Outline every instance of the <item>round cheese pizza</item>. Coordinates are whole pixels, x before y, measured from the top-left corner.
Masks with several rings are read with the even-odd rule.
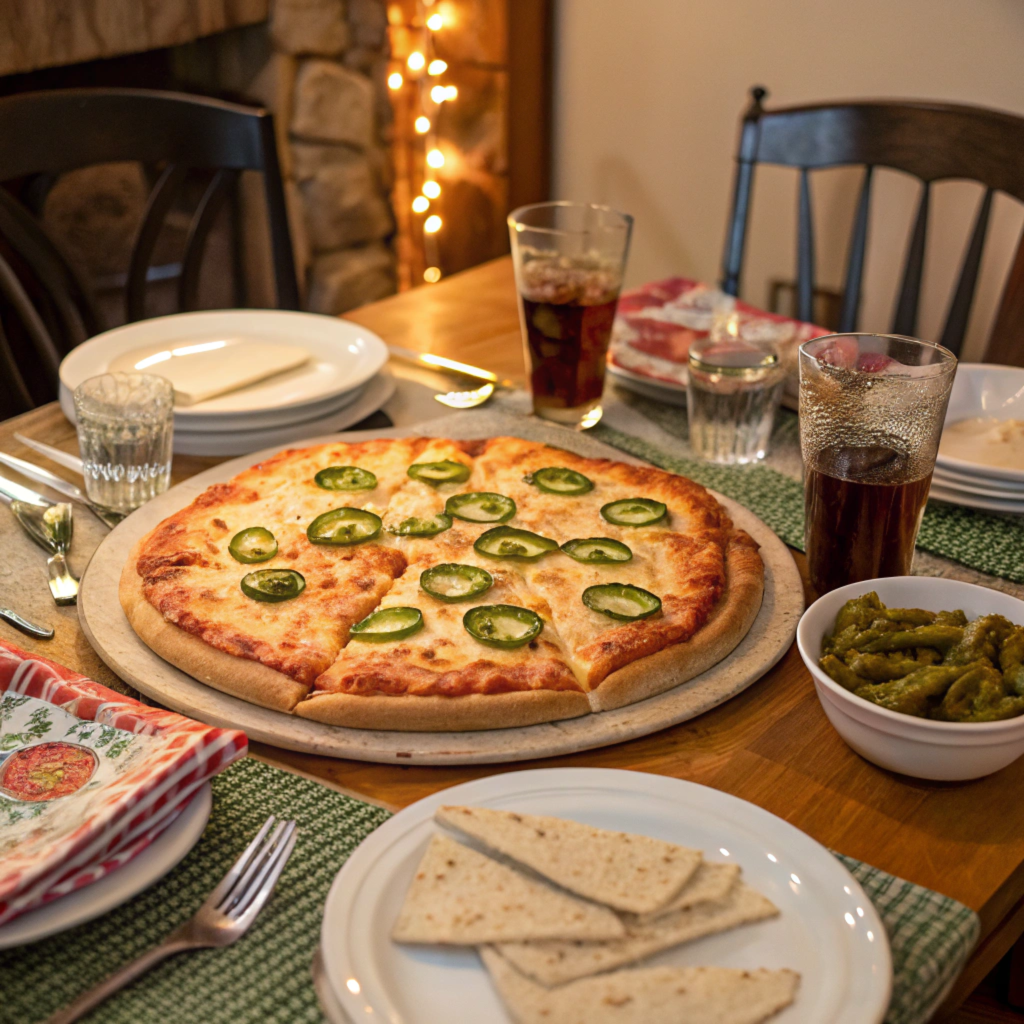
[[[684,683],[724,658],[747,633],[761,605],[764,569],[755,543],[704,488],[683,477],[646,466],[590,458],[513,437],[460,441],[416,437],[333,444],[285,451],[206,491],[139,541],[121,574],[120,601],[135,631],[160,656],[208,685],[256,704],[334,725],[385,730],[473,730],[527,725],[621,707]]]

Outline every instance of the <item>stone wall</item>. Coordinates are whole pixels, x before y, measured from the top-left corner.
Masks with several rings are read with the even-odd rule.
[[[386,81],[389,52],[385,0],[272,0],[270,27],[272,55],[248,90],[275,112],[300,281],[304,286],[306,307],[316,312],[339,313],[392,293],[397,285],[392,241],[395,226],[389,199],[392,181],[388,144],[392,115]]]

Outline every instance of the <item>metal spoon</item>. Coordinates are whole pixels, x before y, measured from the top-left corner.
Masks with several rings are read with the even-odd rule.
[[[70,571],[66,558],[71,541],[73,529],[72,508],[70,503],[59,503],[45,507],[27,502],[15,500],[11,502],[10,508],[31,538],[51,555],[47,561],[51,593],[57,605],[71,605],[77,602],[79,582]]]
[[[496,390],[496,384],[488,383],[476,389],[463,391],[453,391],[445,393],[438,393],[434,395],[434,399],[447,407],[458,410],[466,410],[480,406],[490,399]]]

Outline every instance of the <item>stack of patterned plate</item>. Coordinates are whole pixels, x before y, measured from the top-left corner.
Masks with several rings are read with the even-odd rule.
[[[1024,515],[1024,368],[963,363],[958,366],[932,482],[931,497],[979,509]]]
[[[394,381],[384,370],[388,355],[386,345],[373,333],[353,323],[337,318],[307,313],[267,310],[233,310],[179,314],[137,322],[100,334],[71,351],[60,367],[60,401],[65,414],[74,421],[73,391],[84,379],[120,369],[169,376],[175,386],[174,452],[178,454],[213,456],[239,455],[314,435],[346,429],[380,408],[393,394]]]
[[[0,949],[26,943],[98,916],[154,882],[184,857],[203,831],[211,806],[208,780],[247,752],[246,736],[241,732],[210,727],[116,693],[61,666],[0,641],[0,715],[3,725],[0,751]]]

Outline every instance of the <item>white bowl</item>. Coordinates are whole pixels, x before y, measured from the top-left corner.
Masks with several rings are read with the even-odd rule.
[[[884,768],[917,778],[946,781],[980,778],[1006,767],[1024,753],[1024,716],[990,723],[955,723],[935,721],[891,711],[859,698],[836,683],[818,665],[823,637],[832,631],[838,611],[848,600],[874,590],[886,606],[920,608],[935,611],[962,609],[969,619],[992,613],[1001,614],[1015,623],[1024,624],[1024,601],[994,590],[956,580],[909,576],[878,579],[848,585],[824,595],[807,609],[797,627],[798,650],[814,680],[817,694],[830,722],[849,745],[864,758]]]

